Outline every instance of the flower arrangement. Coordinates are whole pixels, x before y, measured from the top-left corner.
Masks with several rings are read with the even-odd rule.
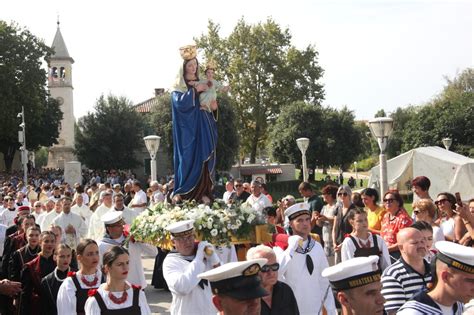
[[[191,219],[194,220],[195,229],[198,238],[208,241],[215,245],[227,245],[233,242],[242,242],[242,240],[250,240],[255,239],[255,226],[266,224],[262,214],[258,213],[246,204],[227,205],[221,202],[215,202],[211,205],[196,204],[195,202],[186,202],[181,205],[171,205],[160,203],[153,209],[148,209],[140,214],[133,222],[130,231],[135,240],[154,244],[163,248],[171,248],[169,232],[165,228],[174,222]]]

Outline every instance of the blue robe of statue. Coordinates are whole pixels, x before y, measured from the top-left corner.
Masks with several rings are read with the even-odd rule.
[[[216,120],[213,114],[205,110],[200,109],[199,97],[194,88],[190,88],[185,92],[177,91],[173,91],[171,95],[172,105],[173,138],[174,146],[174,195],[183,195],[192,191],[198,184],[206,161],[208,162],[206,171],[210,173],[210,178],[213,179],[217,139],[217,129]]]

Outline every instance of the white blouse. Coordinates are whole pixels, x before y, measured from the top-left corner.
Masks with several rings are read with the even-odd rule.
[[[108,296],[109,292],[105,290],[106,283],[101,284],[98,290],[97,290],[104,302],[108,310],[114,310],[127,308],[132,306],[133,302],[133,289],[127,281],[130,287],[127,291],[128,296],[125,302],[120,304],[116,304],[110,300]],[[95,297],[89,297],[86,302],[85,307],[85,315],[101,315],[101,311],[98,303]],[[139,305],[142,315],[147,315],[152,313],[149,307],[143,290],[139,290]],[[123,292],[112,292],[113,295],[117,297],[121,296]]]
[[[67,277],[63,282],[60,287],[58,292],[57,301],[57,306],[58,314],[76,314],[76,288],[73,281],[71,277]],[[99,280],[96,286],[92,287],[88,286],[82,282],[81,277],[81,273],[77,272],[76,274],[80,287],[84,289],[90,289],[97,288],[97,285],[101,282],[102,274],[100,270],[97,270],[95,275],[85,275],[86,280],[91,282],[96,274]]]

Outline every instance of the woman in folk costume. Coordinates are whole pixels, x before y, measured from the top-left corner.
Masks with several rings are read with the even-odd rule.
[[[81,315],[85,314],[84,306],[88,297],[88,291],[91,289],[97,289],[104,279],[99,267],[99,250],[96,242],[91,239],[83,239],[78,245],[76,249],[77,253],[77,258],[81,266],[78,272],[69,272],[68,276],[64,281],[59,290],[57,298],[57,306],[58,314],[76,314]]]
[[[43,231],[40,236],[40,241],[41,251],[36,258],[27,263],[21,273],[21,280],[23,288],[20,298],[20,314],[25,315],[33,315],[40,314],[40,300],[41,294],[40,283],[42,278],[53,271],[55,267],[55,264],[53,260],[53,254],[56,240],[54,234],[50,231]]]
[[[184,200],[192,200],[208,202],[212,199],[212,189],[216,158],[217,130],[217,113],[208,111],[205,106],[201,106],[199,98],[200,93],[209,89],[209,85],[199,82],[199,66],[196,56],[196,46],[187,46],[180,49],[181,55],[184,60],[171,94],[172,108],[174,155],[174,170],[175,178],[173,195],[175,201]]]
[[[61,244],[57,244],[53,255],[53,259],[56,263],[56,267],[53,272],[44,277],[41,281],[41,304],[42,314],[54,315],[58,314],[57,311],[56,302],[59,289],[62,284],[67,277],[68,274],[71,269],[70,267],[72,256],[72,249],[68,245],[60,243]]]
[[[129,269],[129,255],[127,250],[120,246],[113,246],[103,255],[104,271],[107,275],[107,282],[100,285],[98,289],[89,290],[89,297],[85,306],[85,315],[144,315],[151,314],[145,295],[140,286],[133,285],[126,281]]]
[[[368,218],[367,212],[363,209],[356,208],[349,211],[347,218],[352,227],[352,233],[345,238],[342,244],[341,253],[342,261],[353,259],[355,257],[362,257],[377,256],[379,257],[378,264],[381,271],[385,270],[390,264],[390,258],[387,246],[381,237],[377,234],[373,234],[369,231]]]

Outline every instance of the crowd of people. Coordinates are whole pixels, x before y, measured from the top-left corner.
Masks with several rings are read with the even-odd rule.
[[[168,226],[174,248],[170,253],[149,244],[137,242],[129,235],[128,228],[136,216],[147,208],[162,202],[173,203],[173,179],[164,185],[152,181],[146,191],[137,180],[111,182],[112,177],[99,178],[92,171],[86,187],[79,183],[69,185],[60,181],[61,174],[43,177],[26,185],[14,177],[4,178],[0,184],[2,203],[0,207],[0,314],[151,314],[143,289],[147,286],[142,263],[142,257],[156,257],[154,286],[167,288],[172,294],[171,314],[335,314],[340,310],[345,314],[458,314],[474,312],[470,302],[474,297],[474,200],[463,203],[449,192],[439,193],[434,199],[429,195],[430,181],[423,175],[412,180],[415,197],[412,216],[405,210],[402,196],[396,190],[388,190],[381,198],[376,190],[369,187],[355,193],[348,185],[325,185],[319,195],[310,183],[303,182],[297,187],[303,202],[291,195],[274,201],[265,184],[257,180],[247,183],[239,179],[227,181],[222,199],[227,203],[245,203],[256,212],[262,213],[273,230],[273,241],[265,244],[217,246],[206,241],[195,241],[194,221],[181,221]]]

